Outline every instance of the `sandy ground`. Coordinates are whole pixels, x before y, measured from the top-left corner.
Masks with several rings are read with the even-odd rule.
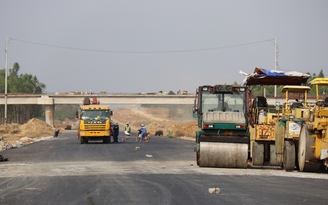
[[[23,137],[35,138],[39,138],[52,135],[53,136],[55,129],[55,128],[51,126],[40,120],[33,118],[26,123],[22,125],[13,123],[14,124],[1,125],[0,128],[0,136],[4,139],[11,142],[18,140]]]
[[[195,132],[199,129],[197,125],[196,119],[192,118],[191,111],[188,113],[181,109],[159,108],[142,108],[135,106],[131,106],[126,108],[118,108],[114,110],[114,113],[112,118],[114,122],[118,122],[122,130],[124,130],[125,124],[129,123],[133,131],[137,131],[143,123],[146,127],[148,132],[153,136],[158,129],[163,131],[164,136],[174,137],[195,138]]]

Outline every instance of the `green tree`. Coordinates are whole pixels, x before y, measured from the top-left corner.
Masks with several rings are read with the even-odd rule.
[[[312,75],[308,72],[307,74],[311,75],[310,76],[309,80],[307,81],[307,85],[311,87],[311,89],[309,93],[311,95],[315,95],[316,89],[315,91],[315,86],[308,83],[311,81],[316,78],[324,78],[325,76],[322,69],[321,69],[319,73],[320,74],[317,74],[313,73]],[[327,93],[328,89],[328,86],[320,86],[319,89],[319,95],[326,93]]]
[[[20,66],[16,61],[13,65],[13,68],[9,69],[8,73],[7,90],[7,94],[14,93],[27,93],[38,94],[42,93],[46,86],[42,83],[38,81],[37,77],[30,74],[23,73],[19,75]],[[42,115],[43,111],[43,107],[40,105],[7,105],[7,122],[24,123],[30,119]],[[0,74],[1,78],[0,82],[1,88],[0,90],[3,94],[5,91],[5,69],[0,70]],[[4,119],[4,105],[1,105],[1,109],[0,113],[1,119]]]

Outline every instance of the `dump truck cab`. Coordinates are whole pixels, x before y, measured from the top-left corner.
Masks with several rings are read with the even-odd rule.
[[[81,144],[88,143],[89,140],[101,140],[105,143],[110,143],[111,135],[112,137],[112,132],[111,117],[113,114],[112,110],[110,109],[108,105],[100,105],[100,102],[95,98],[91,101],[86,97],[83,102],[78,111],[79,124],[78,133],[78,138]]]

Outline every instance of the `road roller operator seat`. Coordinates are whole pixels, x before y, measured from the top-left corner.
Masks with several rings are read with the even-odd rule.
[[[260,96],[258,96],[257,107],[267,108],[268,106],[267,100],[266,97]]]
[[[225,101],[224,103],[220,102],[218,105],[217,110],[222,111],[229,111],[230,109],[227,103]]]
[[[292,109],[296,108],[300,108],[303,107],[303,103],[299,102],[293,102],[290,108]]]

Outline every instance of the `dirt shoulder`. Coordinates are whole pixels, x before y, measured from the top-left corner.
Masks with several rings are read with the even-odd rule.
[[[125,108],[118,108],[114,110],[114,114],[112,118],[114,122],[118,122],[122,128],[120,129],[124,130],[125,124],[129,123],[133,131],[137,131],[142,123],[147,127],[148,132],[153,136],[158,129],[163,131],[164,136],[175,137],[186,137],[193,138],[198,128],[196,120],[192,118],[191,113],[185,113],[185,110],[181,109],[173,108],[143,108],[136,106],[132,106]]]
[[[158,130],[162,130],[164,136],[171,137],[177,137],[188,140],[194,140],[195,133],[198,129],[196,120],[192,118],[191,113],[186,113],[185,109],[171,108],[170,107],[164,108],[160,107],[152,108],[144,108],[137,106],[129,106],[131,107],[119,108],[114,109],[114,113],[112,120],[120,124],[120,130],[123,131],[126,123],[129,123],[132,129],[132,132],[136,132],[140,127],[141,123],[145,125],[152,136]],[[0,125],[0,151],[25,145],[26,144],[32,143],[45,137],[53,137],[55,130],[60,128],[60,133],[66,132],[65,127],[66,126],[74,122],[66,119],[64,124],[56,120],[55,121],[55,128],[42,121],[34,118],[22,125],[13,123],[14,124]]]
[[[42,138],[51,136],[51,138],[54,134],[55,128],[49,125],[43,121],[33,118],[34,119],[30,119],[27,123],[21,125],[19,124],[14,123],[5,125],[0,125],[0,151],[17,147],[32,143]]]

